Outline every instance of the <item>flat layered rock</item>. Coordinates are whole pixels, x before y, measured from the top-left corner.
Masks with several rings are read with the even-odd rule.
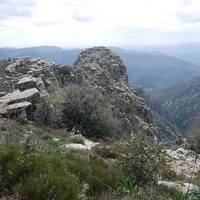
[[[37,100],[40,96],[40,94],[38,90],[39,89],[33,88],[29,89],[27,89],[23,91],[17,90],[4,96],[0,98],[0,104],[10,104],[22,102],[26,101],[30,101],[31,102]]]
[[[36,88],[37,87],[37,83],[36,78],[30,77],[22,77],[24,78],[20,79],[16,85],[16,88],[20,90],[20,91],[24,91],[24,90],[32,88]]]
[[[15,103],[7,106],[5,106],[1,108],[0,109],[0,114],[11,114],[16,112],[17,114],[20,110],[21,111],[27,108],[32,106],[33,105],[29,102],[23,102],[19,103]]]

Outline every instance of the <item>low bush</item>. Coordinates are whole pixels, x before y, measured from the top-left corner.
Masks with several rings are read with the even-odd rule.
[[[23,149],[19,147],[11,146],[6,147],[2,146],[0,148],[0,189],[0,195],[5,191],[9,191],[9,194],[15,195],[22,199],[31,199],[35,200],[42,199],[72,199],[77,200],[84,196],[88,197],[106,190],[110,188],[117,189],[119,180],[117,172],[114,168],[111,168],[107,162],[96,154],[90,152],[72,151],[68,151],[62,154],[57,154],[37,152],[36,153],[34,158],[28,151],[26,159],[23,154]],[[21,164],[25,161],[25,165]]]
[[[115,159],[117,158],[117,153],[112,149],[114,148],[109,148],[103,147],[105,148],[99,148],[95,149],[95,152],[100,156],[104,158],[108,158]]]
[[[45,110],[48,111],[48,117],[47,119],[50,124],[57,124],[58,120],[61,125],[66,128],[70,131],[73,129],[78,130],[84,135],[89,137],[93,137],[112,136],[116,133],[119,124],[119,120],[114,116],[114,112],[112,110],[112,106],[108,99],[103,95],[96,89],[85,86],[77,85],[73,84],[69,85],[63,89],[55,92],[48,100]]]
[[[132,138],[126,139],[116,150],[118,156],[117,157],[117,163],[120,169],[122,176],[126,177],[127,178],[131,178],[134,182],[134,184],[141,185],[145,184],[149,182],[153,182],[155,180],[158,173],[158,169],[166,164],[167,155],[164,150],[162,146],[158,144],[154,144],[148,141],[144,134],[137,134]]]

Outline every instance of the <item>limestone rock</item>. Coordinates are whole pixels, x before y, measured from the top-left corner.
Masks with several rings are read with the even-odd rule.
[[[39,91],[35,88],[30,88],[32,89],[27,89],[23,91],[21,91],[17,90],[11,93],[9,93],[6,95],[0,98],[0,103],[5,103],[10,104],[26,101],[31,101],[29,102],[36,101],[40,96],[40,95]]]
[[[5,73],[12,74],[15,72],[15,65],[11,65],[13,64],[9,65],[8,65],[5,70],[7,72]]]
[[[32,88],[36,88],[37,87],[36,78],[35,78],[28,76],[29,77],[24,77],[18,81],[17,85],[16,83],[16,88],[20,90],[21,91]]]
[[[78,134],[71,137],[74,137],[72,138],[78,137],[79,139],[79,137],[83,139],[84,143],[85,144],[80,144],[74,143],[66,144],[62,145],[62,148],[66,149],[70,149],[83,150],[92,150],[98,148],[99,148],[100,144],[99,142],[93,142],[83,137],[82,135]]]
[[[195,154],[193,151],[182,148],[179,148],[175,150],[167,150],[167,153],[171,156],[172,160],[170,163],[171,168],[178,174],[182,174],[187,176],[190,177],[193,169],[195,171],[193,172],[198,172],[200,169],[200,159],[196,158],[199,157],[200,157],[200,156]]]
[[[188,183],[184,183],[180,182],[182,183],[175,182],[163,181],[159,181],[158,184],[168,186],[166,187],[174,188],[178,190],[184,194],[186,194],[188,191],[189,189],[189,193],[191,191],[198,191],[199,189],[200,188],[196,185]]]
[[[83,84],[99,88],[101,89],[103,94],[110,98],[113,103],[113,105],[117,105],[115,110],[116,114],[120,119],[122,123],[121,127],[118,134],[129,134],[138,132],[139,127],[143,127],[144,130],[154,141],[157,137],[157,130],[153,125],[152,114],[150,109],[132,88],[128,86],[128,77],[126,71],[126,67],[123,62],[121,58],[110,50],[104,47],[95,47],[93,48],[87,49],[80,54],[75,62],[72,71],[73,76],[74,74],[74,83],[79,84]]]

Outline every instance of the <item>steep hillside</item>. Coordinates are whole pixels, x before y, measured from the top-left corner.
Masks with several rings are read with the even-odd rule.
[[[179,83],[190,80],[200,74],[200,67],[180,59],[162,54],[154,53],[155,54],[149,53],[142,53],[127,51],[119,51],[118,49],[114,51],[118,53],[125,63],[127,67],[127,71],[129,76],[129,83],[134,82],[140,85],[145,88],[162,88]]]
[[[177,134],[179,134],[179,129],[176,124],[173,118],[166,108],[164,108],[159,104],[151,98],[150,94],[146,91],[140,86],[136,84],[133,83],[129,85],[135,89],[133,90],[136,90],[140,96],[141,97],[144,99],[145,103],[149,106],[152,111],[154,120],[159,131],[159,133],[162,133],[162,137],[167,141],[173,145],[174,139],[175,139]],[[170,137],[170,141],[169,139]]]
[[[172,116],[175,122],[178,126],[183,132],[183,133],[186,132],[192,121],[196,116],[200,114],[200,77],[197,77],[192,80],[184,83],[172,86],[164,89],[156,90],[150,92],[152,98],[157,102],[163,106]]]

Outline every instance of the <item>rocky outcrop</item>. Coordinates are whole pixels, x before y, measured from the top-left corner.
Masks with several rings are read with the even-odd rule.
[[[0,92],[7,92],[1,96],[0,99],[1,115],[8,114],[9,112],[5,113],[6,111],[15,109],[16,112],[25,112],[29,107],[32,108],[33,118],[40,120],[42,113],[38,111],[41,102],[45,100],[45,96],[54,91],[71,83],[85,85],[96,88],[111,100],[115,113],[121,121],[121,125],[118,134],[122,135],[127,134],[135,133],[139,130],[144,132],[156,141],[158,134],[152,119],[152,114],[150,109],[138,95],[134,89],[128,86],[128,79],[125,65],[119,56],[108,49],[104,47],[94,47],[96,48],[87,49],[80,54],[73,66],[56,64],[49,60],[26,57],[13,58],[0,62],[1,70],[0,68],[1,74],[0,78],[3,86],[0,88]]]
[[[34,101],[40,97],[40,94],[38,89],[34,88],[29,88],[31,89],[27,89],[23,91],[15,90],[14,92],[10,93],[9,93],[6,95],[2,97],[1,96],[0,102],[4,104],[7,103],[7,104],[11,104],[19,102],[30,101]]]
[[[24,78],[20,79],[16,85],[16,89],[17,88],[22,91],[28,89],[33,88],[37,88],[37,83],[36,78],[30,77],[22,77]]]
[[[21,57],[17,58],[12,58],[8,60],[4,60],[0,62],[1,70],[0,68],[1,74],[0,78],[1,80],[1,85],[0,90],[2,95],[0,97],[0,115],[7,116],[16,115],[14,116],[22,120],[33,119],[34,114],[35,106],[42,96],[47,93],[48,87],[52,84],[59,85],[54,69],[56,65],[52,62],[48,60],[31,58],[32,57]]]
[[[118,116],[122,122],[121,130],[119,130],[119,135],[121,131],[121,133],[125,134],[136,133],[140,129],[145,132],[152,137],[156,137],[157,131],[153,125],[152,114],[149,107],[145,104],[143,99],[139,97],[135,90],[128,86],[128,79],[125,66],[121,58],[110,50],[106,48],[102,47],[96,47],[83,51],[78,57],[78,58],[74,64],[73,72],[74,78],[74,82],[77,84],[83,84],[90,85],[94,87],[98,87],[103,93],[110,98],[110,99],[116,107],[115,111]]]
[[[194,154],[196,153],[190,150],[185,149],[181,147],[175,150],[167,150],[167,152],[170,156],[172,159],[170,165],[173,170],[178,174],[180,175],[184,175],[190,177],[192,172],[193,173],[198,172],[200,169],[200,159],[197,157],[200,157],[200,155]]]
[[[167,186],[167,187],[176,189],[177,190],[184,194],[190,193],[195,191],[199,191],[199,187],[196,185],[189,183],[178,182],[164,181],[158,181],[158,184],[161,185]]]
[[[34,102],[40,97],[40,95],[39,91],[35,88],[30,88],[32,89],[27,89],[23,91],[15,90],[15,91],[4,96],[0,98],[0,115],[4,115],[9,116],[14,115],[19,119],[23,121],[28,119],[32,119],[32,110]]]

